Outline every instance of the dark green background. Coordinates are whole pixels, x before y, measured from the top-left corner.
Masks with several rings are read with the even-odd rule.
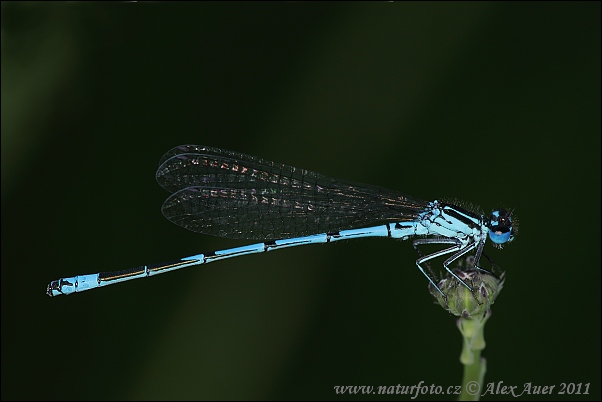
[[[159,211],[166,194],[153,177],[161,155],[173,146],[189,143],[224,147],[347,179],[389,187],[426,200],[452,196],[481,205],[487,211],[499,205],[515,208],[522,225],[515,242],[500,252],[487,245],[488,252],[507,272],[507,280],[486,329],[487,383],[556,385],[553,396],[522,395],[522,400],[600,400],[600,135],[600,3],[291,3],[271,4],[112,3],[2,4],[2,399],[177,399],[349,399],[335,395],[335,385],[455,385],[461,383],[460,338],[453,318],[433,303],[410,243],[375,239],[299,248],[240,258],[52,300],[44,294],[48,282],[59,277],[134,267],[247,243],[195,234],[168,222]],[[557,395],[562,383],[590,383],[590,395]],[[501,400],[507,396],[487,396],[482,399]],[[426,395],[417,399],[451,399]],[[373,394],[360,399],[382,399]]]

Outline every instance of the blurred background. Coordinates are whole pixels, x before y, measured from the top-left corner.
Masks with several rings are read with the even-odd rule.
[[[235,150],[342,178],[392,188],[425,200],[453,197],[480,205],[487,212],[498,206],[514,208],[521,225],[516,241],[500,252],[487,244],[486,251],[508,274],[486,329],[487,382],[556,386],[553,395],[522,395],[527,400],[600,400],[600,222],[600,3],[20,3],[2,3],[2,304],[2,399],[410,399],[410,395],[354,396],[334,394],[336,385],[460,385],[463,374],[459,359],[462,342],[453,317],[433,303],[410,242],[370,239],[304,247],[238,258],[51,300],[45,293],[47,282],[61,277],[134,267],[246,244],[189,232],[167,221],[159,210],[168,193],[157,185],[154,176],[161,154],[179,144],[203,144]],[[589,384],[589,395],[558,395],[563,383]],[[423,399],[450,400],[448,395],[421,395]],[[487,395],[484,400],[505,400],[505,395]]]

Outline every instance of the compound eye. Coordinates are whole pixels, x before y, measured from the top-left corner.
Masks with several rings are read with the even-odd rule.
[[[494,243],[498,244],[502,244],[513,241],[513,237],[511,231],[506,228],[502,228],[507,231],[500,230],[501,228],[492,228],[491,230],[490,228],[489,236]]]

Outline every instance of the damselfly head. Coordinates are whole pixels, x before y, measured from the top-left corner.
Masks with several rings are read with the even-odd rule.
[[[505,209],[500,209],[498,210],[494,210],[491,214],[489,224],[489,236],[496,247],[501,248],[503,244],[511,243],[517,231],[516,219],[513,219],[512,212]]]

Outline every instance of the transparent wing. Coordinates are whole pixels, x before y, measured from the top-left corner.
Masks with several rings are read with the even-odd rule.
[[[166,218],[176,224],[193,231],[222,237],[266,240],[301,236],[361,227],[384,222],[413,220],[428,206],[425,202],[384,188],[339,180],[317,173],[269,161],[253,156],[212,147],[187,145],[173,148],[162,157],[156,176],[158,183],[173,194],[163,203],[162,212]]]

